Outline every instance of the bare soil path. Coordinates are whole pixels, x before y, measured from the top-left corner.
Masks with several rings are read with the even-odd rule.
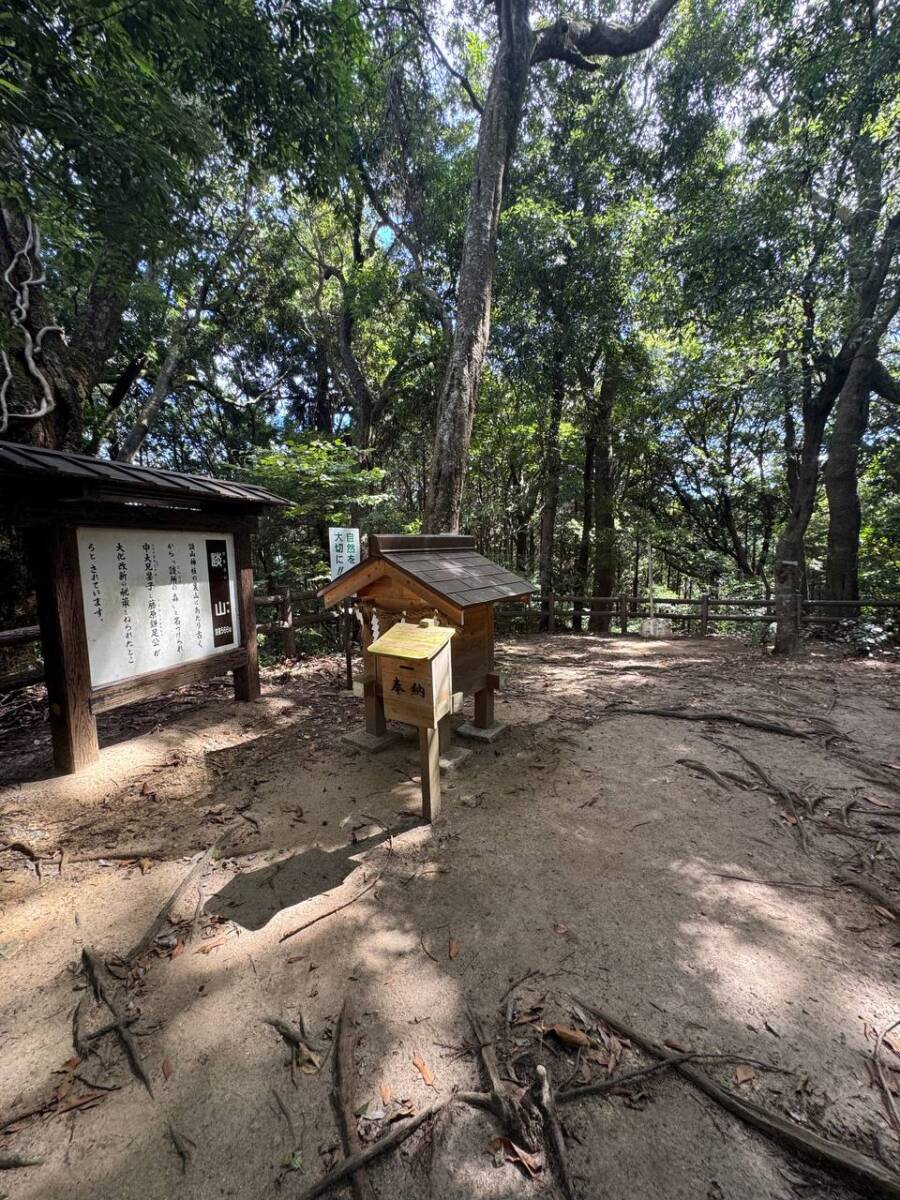
[[[50,745],[37,706],[0,717],[0,927],[0,1121],[41,1108],[0,1134],[0,1155],[42,1160],[41,1165],[0,1173],[0,1193],[16,1200],[137,1200],[299,1196],[342,1155],[332,1102],[332,1036],[344,1000],[351,1000],[349,1110],[361,1146],[452,1091],[483,1087],[466,1001],[479,1011],[505,1073],[526,1084],[543,1062],[557,1087],[602,1079],[650,1062],[576,1003],[580,996],[669,1047],[751,1057],[782,1072],[712,1063],[709,1074],[735,1091],[900,1171],[900,1143],[873,1065],[878,1034],[900,1017],[900,921],[865,893],[835,883],[837,871],[859,871],[900,904],[900,666],[819,652],[786,664],[728,640],[656,642],[559,635],[506,641],[498,651],[506,685],[497,712],[512,728],[444,780],[444,817],[431,829],[420,824],[416,745],[410,738],[374,759],[356,754],[340,737],[361,722],[361,701],[339,691],[339,662],[325,658],[267,672],[261,701],[237,706],[218,682],[103,717],[101,762],[79,777],[53,778],[45,769]],[[859,1196],[850,1183],[781,1150],[669,1072],[560,1109],[575,1189],[586,1200]],[[531,1179],[488,1114],[455,1104],[366,1172],[374,1196],[481,1200],[562,1195],[549,1162]],[[110,991],[149,1075],[153,1095],[136,1080],[115,1032],[88,1038],[113,1018],[87,995],[79,961],[86,944],[111,965]],[[171,928],[130,968],[120,964],[203,850],[226,833],[222,855],[178,901]],[[888,1092],[900,1089],[900,1026],[881,1047],[879,1058]],[[800,730],[800,738],[724,720],[681,720],[702,710]],[[306,1047],[295,1059],[269,1017],[300,1031]],[[282,942],[284,934],[360,896],[353,903]],[[81,999],[80,1054],[73,1047],[73,1012]],[[664,716],[628,714],[629,707],[675,710]]]

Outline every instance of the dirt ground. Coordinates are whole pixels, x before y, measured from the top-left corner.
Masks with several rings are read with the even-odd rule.
[[[0,1123],[38,1108],[0,1134],[0,1153],[42,1160],[41,1165],[0,1173],[0,1194],[19,1200],[71,1200],[299,1196],[342,1155],[332,1102],[334,1024],[346,998],[353,1004],[351,1106],[364,1144],[452,1090],[484,1087],[465,1002],[479,1010],[506,1073],[526,1084],[543,1061],[556,1086],[601,1079],[651,1061],[591,1017],[586,1002],[673,1046],[758,1059],[779,1071],[711,1063],[709,1074],[738,1092],[900,1171],[900,1145],[872,1071],[877,1035],[900,1017],[900,923],[855,888],[833,886],[838,868],[859,867],[900,903],[899,665],[816,652],[787,664],[728,640],[653,642],[565,635],[507,640],[497,650],[504,686],[496,712],[511,728],[444,778],[443,815],[433,828],[420,823],[416,744],[408,736],[377,757],[363,756],[341,740],[362,722],[362,701],[342,691],[335,658],[267,670],[260,701],[239,706],[222,680],[102,717],[100,763],[78,777],[54,778],[40,705],[25,706],[5,729],[0,778],[0,844],[18,844],[0,853]],[[847,1181],[773,1145],[668,1071],[604,1099],[584,1099],[560,1109],[578,1195],[603,1200],[861,1196]],[[487,1113],[456,1103],[367,1171],[376,1197],[506,1200],[561,1194],[550,1163],[533,1178],[491,1143],[500,1131]],[[79,959],[86,944],[112,966],[112,999],[128,1017],[153,1093],[137,1082],[112,1033],[90,1040],[80,1062],[73,1048],[73,1011],[81,998],[81,1039],[112,1019],[86,992]],[[223,856],[176,905],[177,919],[131,972],[116,964],[141,937],[196,855],[225,833]],[[629,714],[616,706],[717,710],[790,725],[801,738],[729,723]],[[312,1055],[292,1070],[288,1050],[267,1016],[305,1027]],[[900,1027],[879,1053],[889,1089],[900,1086]],[[778,796],[738,751],[794,796]]]

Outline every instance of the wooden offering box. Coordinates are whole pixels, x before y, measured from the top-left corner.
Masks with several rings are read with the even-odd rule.
[[[450,645],[454,629],[440,626],[433,620],[424,619],[415,626],[402,621],[392,626],[388,632],[369,645],[368,652],[374,659],[384,699],[384,710],[387,717],[417,727],[419,740],[423,817],[432,822],[440,811],[440,722],[449,717],[452,707],[452,670]]]
[[[436,729],[440,720],[452,711],[452,674],[450,644],[455,630],[425,620],[416,625],[400,622],[369,646],[369,653],[376,658],[376,670],[380,678],[386,717],[421,728]]]

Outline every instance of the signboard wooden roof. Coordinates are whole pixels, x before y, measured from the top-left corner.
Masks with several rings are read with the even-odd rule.
[[[162,501],[188,503],[195,508],[211,507],[244,510],[287,505],[287,501],[258,486],[93,458],[85,455],[9,443],[0,441],[0,487],[19,491],[30,486],[46,494],[76,498],[127,501]]]
[[[427,625],[399,622],[393,626],[384,634],[370,644],[367,651],[371,654],[399,657],[417,661],[430,661],[454,637],[455,629],[443,626]]]
[[[452,615],[475,605],[525,597],[538,590],[531,583],[498,565],[476,551],[474,537],[459,535],[371,535],[369,539],[369,558],[319,591],[329,607],[384,575],[395,571],[402,579],[411,580],[422,595],[435,601],[440,609]]]

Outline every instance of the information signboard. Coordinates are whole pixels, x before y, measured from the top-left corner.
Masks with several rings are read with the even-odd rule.
[[[330,527],[329,532],[331,575],[332,581],[360,563],[360,541],[358,528]]]
[[[78,551],[92,687],[97,687],[206,658],[240,645],[233,534],[88,527],[80,527],[77,532]]]

